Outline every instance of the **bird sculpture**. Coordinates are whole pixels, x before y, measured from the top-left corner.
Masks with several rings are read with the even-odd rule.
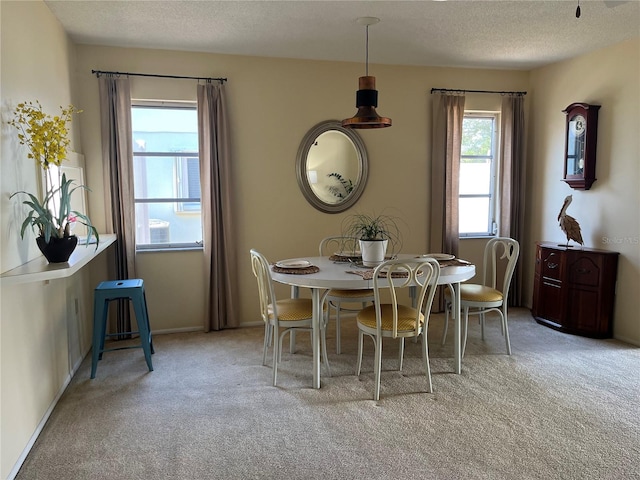
[[[557,218],[561,229],[565,234],[567,238],[567,248],[569,245],[569,241],[572,240],[581,245],[585,244],[584,243],[581,233],[580,226],[576,219],[571,216],[566,214],[566,210],[572,201],[572,195],[568,195],[565,199]]]

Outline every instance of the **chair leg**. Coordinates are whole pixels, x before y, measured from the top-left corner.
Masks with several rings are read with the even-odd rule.
[[[399,352],[399,371],[402,371],[403,364],[404,348],[405,344],[405,340],[402,336],[400,339]]]
[[[449,316],[451,305],[449,302],[445,302],[445,320],[441,341],[441,345],[444,345],[445,343],[448,330]],[[453,317],[453,311],[452,313],[451,311],[452,315]]]
[[[273,372],[273,386],[276,387],[277,375],[277,369],[279,353],[281,348],[280,344],[281,340],[278,330],[277,322],[273,327],[272,336],[273,334],[273,366],[272,364]]]
[[[433,390],[431,374],[429,361],[428,348],[426,333],[426,328],[422,331],[423,355],[423,359],[427,381],[428,393],[433,393]]]
[[[358,356],[356,372],[356,376],[360,376],[362,362],[363,348],[364,335],[362,331],[360,330],[359,329],[358,336]]]
[[[482,313],[480,315],[479,313],[479,318],[481,330],[481,339],[484,340],[485,340],[485,315],[486,314]]]
[[[464,338],[462,342],[461,354],[461,358],[464,357],[465,350],[466,348],[468,329],[469,307],[465,307],[464,310],[464,320],[463,327],[464,331],[463,332]]]
[[[290,347],[289,349],[291,354],[295,353],[295,345],[296,341],[295,334],[296,332],[292,330],[290,333]]]
[[[376,401],[378,401],[380,396],[380,383],[381,371],[382,349],[382,338],[371,337],[374,339],[375,349],[375,376],[374,399]]]
[[[500,312],[502,317],[502,325],[503,327],[506,344],[507,352],[508,355],[511,355],[511,350],[509,334],[508,327],[508,321],[506,307],[505,305],[503,313],[502,311]]]
[[[338,303],[334,305],[336,310],[335,331],[336,329],[336,352],[337,354],[341,354],[341,331],[340,304],[338,301]]]
[[[269,323],[265,323],[265,329],[264,340],[263,353],[262,366],[266,365],[266,358],[268,347],[271,343],[271,336],[272,332],[271,331],[272,327]]]

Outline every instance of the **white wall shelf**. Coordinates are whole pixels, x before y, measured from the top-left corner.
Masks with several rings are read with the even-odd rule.
[[[116,234],[100,234],[100,241],[96,250],[95,244],[79,244],[70,257],[68,262],[64,263],[51,264],[42,256],[0,275],[0,286],[5,286],[57,279],[72,276],[116,241]]]

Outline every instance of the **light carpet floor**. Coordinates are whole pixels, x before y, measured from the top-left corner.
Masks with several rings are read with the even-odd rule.
[[[86,358],[55,409],[18,474],[16,479],[323,479],[640,479],[640,349],[615,340],[596,340],[560,333],[535,323],[527,309],[511,309],[510,328],[513,355],[507,357],[498,321],[489,321],[486,340],[480,340],[478,324],[472,323],[461,375],[453,374],[451,331],[446,346],[440,346],[443,316],[433,315],[428,336],[435,393],[426,394],[426,381],[420,367],[420,346],[408,341],[403,372],[397,372],[397,342],[384,342],[381,401],[373,402],[373,345],[367,340],[362,375],[356,378],[357,327],[352,319],[344,320],[341,355],[335,354],[333,321],[329,329],[328,346],[332,377],[323,370],[322,389],[312,390],[310,336],[298,333],[296,354],[284,352],[278,375],[278,387],[271,386],[271,366],[261,366],[263,327],[256,327],[208,333],[155,335],[154,372],[148,372],[141,349],[105,353],[94,380],[89,380],[90,358]]]

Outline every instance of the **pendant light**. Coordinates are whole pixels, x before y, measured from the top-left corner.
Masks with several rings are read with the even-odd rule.
[[[390,127],[393,121],[389,118],[379,116],[376,111],[378,96],[378,92],[375,88],[375,76],[368,76],[368,52],[369,36],[368,32],[369,26],[378,23],[381,19],[374,17],[362,17],[357,19],[357,23],[366,26],[366,65],[365,76],[359,77],[359,88],[356,95],[356,106],[358,110],[355,116],[346,119],[342,121],[342,126],[346,128],[354,128],[361,129]]]

